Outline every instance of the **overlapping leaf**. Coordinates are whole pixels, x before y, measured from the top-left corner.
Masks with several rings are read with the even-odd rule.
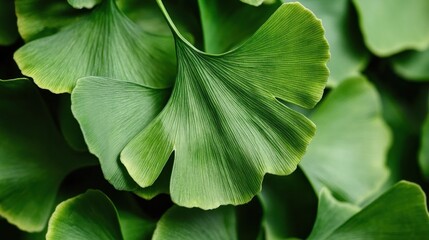
[[[78,78],[89,76],[100,76],[136,82],[157,88],[164,88],[170,86],[174,73],[174,55],[172,38],[154,35],[143,31],[120,11],[113,0],[105,0],[88,15],[65,27],[56,34],[29,42],[15,53],[15,59],[24,74],[33,78],[39,87],[48,89],[56,93],[71,92]]]
[[[223,239],[237,239],[236,224],[236,218],[234,210],[232,207],[222,207],[214,210],[206,211],[199,209],[189,209],[177,207],[175,206],[166,212],[159,221],[155,230],[153,238],[155,240],[193,239],[197,240],[202,239],[212,240]]]
[[[121,160],[134,180],[142,187],[150,186],[158,177],[171,153],[175,151],[170,190],[173,201],[184,206],[197,206],[203,208],[214,208],[223,204],[241,204],[250,200],[260,189],[263,175],[267,172],[284,175],[292,172],[296,167],[314,133],[314,126],[308,119],[284,106],[274,98],[277,97],[306,108],[313,107],[321,96],[327,76],[327,69],[325,65],[329,55],[320,22],[307,10],[297,3],[282,5],[256,33],[240,47],[225,54],[211,55],[199,51],[186,42],[175,29],[178,60],[178,74],[172,94],[166,106],[158,116],[125,147],[121,154]],[[171,28],[175,28],[170,20]]]
[[[412,2],[397,0],[380,0],[376,1],[368,0],[353,0],[357,9],[359,17],[360,25],[367,47],[375,54],[382,57],[389,56],[404,50],[409,49],[421,50],[426,49],[429,45],[429,11],[429,1],[425,0],[416,0]]]
[[[331,58],[328,64],[328,67],[330,71],[330,76],[328,81],[328,85],[337,86],[341,81],[351,77],[359,76],[361,71],[363,70],[368,60],[369,55],[364,45],[358,29],[357,22],[353,17],[352,10],[352,3],[348,0],[339,0],[335,1],[327,0],[323,1],[323,0],[316,1],[310,0],[299,0],[303,5],[313,11],[317,17],[321,18],[323,26],[326,32],[326,37],[330,45]]]
[[[67,0],[70,5],[77,9],[80,9],[85,8],[90,9],[94,7],[94,6],[98,4],[103,0]]]
[[[386,157],[390,141],[390,133],[381,115],[381,103],[375,88],[363,78],[356,78],[345,81],[331,92],[314,114],[310,117],[318,127],[318,131],[303,160],[300,165],[318,193],[324,185],[338,197],[349,202],[358,203],[378,190],[387,178],[389,173],[386,167]]]
[[[0,111],[3,115],[0,119],[0,215],[23,230],[30,231],[41,231],[44,227],[52,210],[53,206],[60,183],[67,174],[75,169],[96,163],[96,161],[85,154],[75,152],[69,148],[58,132],[52,119],[47,109],[33,84],[25,79],[15,79],[17,80],[0,81]]]
[[[429,220],[424,193],[418,185],[407,182],[400,182],[379,197],[368,205],[361,209],[346,203],[339,202],[325,189],[321,192],[318,215],[314,228],[308,239],[412,239],[425,239],[429,234]]]
[[[168,91],[164,90],[158,90],[147,88],[137,84],[98,77],[88,77],[78,81],[78,83],[72,95],[72,109],[74,114],[82,128],[84,136],[90,151],[99,157],[102,169],[106,179],[118,189],[133,190],[137,190],[138,186],[130,177],[124,167],[119,161],[118,158],[121,151],[131,139],[149,123],[162,109],[165,104],[168,95]]]

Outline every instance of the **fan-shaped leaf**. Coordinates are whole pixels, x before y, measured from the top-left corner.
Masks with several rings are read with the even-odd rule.
[[[310,117],[318,127],[317,133],[305,156],[300,165],[318,193],[324,185],[328,188],[337,196],[347,201],[358,203],[379,189],[388,177],[388,171],[386,167],[386,157],[390,141],[390,133],[381,115],[381,103],[375,88],[363,78],[355,78],[343,82],[331,92],[314,114]]]
[[[56,93],[71,92],[76,83],[77,79],[87,76],[101,76],[131,81],[158,88],[164,88],[170,85],[174,72],[174,52],[171,38],[153,35],[143,31],[123,14],[116,6],[113,0],[107,0],[98,6],[87,16],[64,28],[59,32],[51,36],[35,40],[25,45],[15,53],[15,59],[24,74],[33,78],[39,87],[48,89]]]
[[[321,97],[328,73],[325,65],[329,55],[320,22],[307,10],[298,3],[282,5],[256,33],[239,48],[221,55],[210,55],[199,51],[185,41],[177,31],[169,18],[171,27],[175,30],[178,61],[178,74],[172,94],[166,106],[158,116],[125,147],[121,154],[121,160],[134,180],[142,187],[150,186],[158,177],[171,153],[175,151],[170,190],[173,201],[184,206],[196,206],[208,209],[224,204],[240,204],[249,201],[260,189],[263,175],[267,172],[284,175],[292,172],[296,167],[314,133],[314,125],[306,118],[281,104],[275,97],[308,108],[313,107]]]
[[[399,0],[380,0],[376,1],[368,0],[353,0],[358,12],[361,30],[362,30],[365,42],[368,48],[375,54],[382,57],[389,56],[404,50],[409,49],[423,50],[429,46],[429,13],[429,1],[425,0],[416,0],[411,2]]]
[[[88,155],[75,152],[69,148],[58,132],[52,119],[47,109],[33,84],[25,79],[15,79],[17,80],[0,81],[0,111],[3,115],[0,119],[0,215],[23,230],[28,231],[41,231],[44,227],[52,210],[53,206],[60,183],[67,174],[75,169],[88,165],[93,165],[96,161]]]

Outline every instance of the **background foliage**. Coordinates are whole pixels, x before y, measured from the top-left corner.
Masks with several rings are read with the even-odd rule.
[[[429,237],[429,220],[426,195],[429,191],[429,119],[428,115],[429,46],[429,2],[425,0],[331,0],[288,2],[253,0],[186,0],[181,1],[93,0],[1,0],[0,5],[0,171],[0,239],[196,239],[276,239],[297,238],[320,239],[424,239]]]

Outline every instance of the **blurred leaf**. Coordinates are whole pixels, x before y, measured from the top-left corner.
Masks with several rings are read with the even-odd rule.
[[[357,22],[355,21],[351,2],[348,0],[338,0],[334,1],[330,0],[321,0],[317,1],[311,0],[299,0],[303,5],[315,13],[316,16],[322,20],[322,24],[325,30],[327,39],[330,45],[331,60],[328,63],[328,67],[330,71],[330,76],[327,85],[336,86],[342,81],[348,78],[359,76],[361,71],[365,68],[368,60],[369,54],[364,45],[359,32]]]
[[[66,240],[103,239],[119,240],[124,239],[122,235],[117,213],[115,207],[108,197],[99,191],[94,190],[90,190],[85,193],[65,201],[58,205],[49,222],[48,231],[46,237],[47,240],[55,240],[59,239]]]
[[[429,234],[429,220],[424,193],[418,185],[408,182],[403,181],[394,186],[371,203],[360,210],[356,207],[346,203],[338,202],[325,188],[321,193],[318,215],[313,231],[308,239],[393,239],[425,239]]]
[[[255,33],[258,28],[266,21],[279,6],[279,4],[263,5],[256,8],[247,4],[243,4],[238,1],[222,0],[198,0],[204,37],[204,50],[209,53],[222,53],[232,49],[234,47],[241,43]]]
[[[231,240],[237,239],[236,224],[236,217],[232,207],[222,207],[214,210],[206,211],[200,209],[192,208],[190,209],[174,206],[164,214],[157,224],[153,237],[154,240],[185,239],[189,240],[193,239],[198,240],[204,239],[209,240],[232,239]]]
[[[261,5],[264,1],[265,0],[239,0],[242,1],[244,3],[255,6],[257,6]]]
[[[392,62],[393,68],[396,73],[400,75],[406,79],[412,80],[425,81],[429,80],[429,48],[423,51],[408,51],[400,54],[392,58]]]
[[[353,0],[357,10],[359,17],[360,26],[367,46],[373,53],[381,57],[385,57],[409,49],[423,50],[429,46],[429,1],[425,0],[415,0],[411,2],[400,0],[380,0],[376,1],[370,0]]]
[[[57,0],[15,0],[16,12],[18,20],[18,27],[21,37],[27,42],[38,38],[50,35],[56,32],[64,26],[79,20],[81,16],[86,14],[88,12],[74,9],[64,0],[61,1]]]
[[[47,109],[36,88],[29,80],[23,79],[0,81],[0,111],[3,115],[0,119],[0,214],[10,222],[16,225],[21,229],[27,231],[41,231],[44,227],[52,210],[60,183],[67,174],[78,168],[96,163],[89,155],[78,153],[69,148],[58,132],[54,123]]]
[[[94,7],[94,6],[98,4],[103,0],[67,0],[70,5],[77,9],[80,9],[85,8],[90,9]]]
[[[285,175],[294,171],[314,133],[314,125],[302,115],[282,105],[274,96],[303,107],[312,108],[320,98],[327,78],[328,45],[324,40],[320,22],[308,11],[299,4],[283,4],[258,31],[239,48],[221,55],[210,55],[196,49],[182,38],[166,13],[168,19],[175,35],[178,60],[178,76],[171,96],[166,106],[156,118],[130,141],[121,153],[121,160],[131,176],[140,186],[145,187],[152,185],[159,175],[172,152],[175,151],[170,190],[173,201],[182,206],[210,209],[226,204],[242,204],[247,202],[260,190],[263,176],[266,172]]]
[[[126,80],[158,88],[164,88],[170,85],[175,72],[172,38],[157,36],[144,32],[121,12],[116,6],[113,0],[106,0],[89,15],[74,23],[64,28],[59,32],[51,36],[39,39],[26,44],[16,52],[14,57],[24,75],[31,76],[39,87],[48,89],[55,93],[71,92],[79,78],[87,76],[100,76]]]
[[[11,0],[2,0],[4,1],[0,1],[0,45],[9,45],[13,43],[17,40],[18,36],[17,21],[15,13],[14,4],[15,3]]]
[[[381,115],[381,104],[378,94],[373,86],[365,78],[354,78],[343,82],[329,94],[311,117],[317,126],[317,132],[312,143],[300,165],[318,193],[324,186],[332,191],[334,195],[343,200],[354,203],[358,203],[377,191],[387,179],[389,173],[386,167],[386,157],[391,137],[390,133]]]
[[[310,232],[316,215],[317,205],[317,197],[306,177],[300,169],[299,169],[292,174],[287,176],[279,176],[265,175],[262,192],[258,195],[263,208],[263,224],[264,235],[267,240],[282,239],[293,237],[306,237]]]
[[[419,157],[419,162],[420,168],[425,178],[429,181],[429,113],[425,121],[422,129],[421,138],[421,143]]]
[[[69,94],[59,95],[58,118],[60,129],[65,139],[70,146],[77,151],[87,151],[88,149],[84,139],[79,125],[77,121],[74,117],[71,110],[71,100]]]
[[[77,85],[73,92],[71,97],[72,103],[72,110],[81,127],[90,152],[94,153],[99,159],[106,179],[118,189],[129,190],[136,190],[140,187],[131,179],[123,165],[118,160],[119,154],[129,141],[151,121],[162,109],[167,99],[168,91],[147,88],[133,83],[98,77],[87,77],[78,81]]]

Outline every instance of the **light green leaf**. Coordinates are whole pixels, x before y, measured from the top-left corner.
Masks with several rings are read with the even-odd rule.
[[[265,0],[239,0],[242,2],[253,6],[257,6],[261,5],[264,1]]]
[[[330,71],[330,76],[327,85],[336,86],[342,81],[348,78],[353,77],[360,76],[360,72],[364,69],[368,61],[369,54],[364,45],[360,33],[355,29],[358,29],[358,25],[354,18],[352,11],[353,11],[351,2],[348,0],[338,0],[334,1],[330,0],[320,0],[316,1],[312,0],[299,0],[303,5],[313,11],[318,18],[321,18],[323,27],[324,27],[326,33],[326,37],[330,45],[331,60],[328,63],[328,67]]]
[[[199,6],[203,31],[204,47],[204,51],[211,53],[222,53],[231,49],[244,41],[252,35],[271,15],[279,6],[279,4],[263,5],[257,8],[237,1],[221,0],[199,0]]]
[[[316,223],[312,233],[308,239],[387,239],[391,240],[396,239],[425,239],[429,234],[429,218],[426,205],[426,201],[424,193],[418,185],[404,181],[397,184],[390,189],[371,203],[359,211],[354,207],[348,204],[339,202],[327,191],[322,191]]]
[[[211,240],[230,239],[232,240],[237,239],[236,224],[236,218],[234,210],[232,207],[222,207],[214,210],[206,211],[194,208],[190,209],[182,208],[174,206],[164,214],[157,224],[153,237],[154,240],[185,239],[189,240],[193,239],[197,240],[204,239]]]
[[[393,68],[396,73],[409,80],[425,81],[429,81],[429,48],[423,51],[410,51],[402,53],[392,58],[392,62]]]
[[[363,78],[356,78],[345,81],[332,91],[310,118],[314,121],[318,128],[317,133],[305,156],[300,165],[318,193],[325,186],[341,199],[354,203],[358,203],[377,191],[387,179],[389,173],[386,167],[386,157],[390,142],[390,133],[381,115],[381,103],[375,88]]]
[[[94,9],[91,14],[64,28],[59,32],[51,36],[35,40],[25,45],[16,52],[14,57],[24,75],[31,76],[39,87],[44,88],[56,93],[71,92],[79,78],[87,76],[100,76],[130,81],[157,88],[164,88],[169,86],[174,75],[175,68],[172,38],[153,35],[143,31],[123,14],[116,6],[113,0],[106,0]]]
[[[429,46],[429,1],[425,0],[415,0],[411,2],[400,0],[380,0],[376,1],[370,0],[353,0],[359,16],[360,25],[367,47],[375,54],[381,57],[385,57],[407,49],[423,50]]]
[[[114,240],[119,240],[124,239],[122,235],[118,218],[118,215],[115,207],[108,197],[99,191],[94,190],[90,190],[85,193],[73,198],[67,200],[58,205],[49,222],[48,231],[46,237],[47,240],[55,240],[59,239],[66,240],[89,240],[93,239]]]
[[[422,172],[424,176],[428,181],[429,179],[429,116],[428,114],[425,121],[422,129],[421,138],[421,142],[419,156],[419,165]]]
[[[170,193],[174,202],[182,206],[210,209],[225,204],[242,204],[248,202],[260,189],[264,173],[285,175],[294,171],[315,131],[314,124],[300,114],[281,104],[275,97],[306,108],[311,108],[319,101],[326,82],[328,72],[326,65],[329,55],[321,24],[310,12],[297,3],[282,5],[256,33],[240,47],[225,54],[212,55],[199,51],[183,39],[167,16],[176,37],[176,47],[178,59],[178,71],[175,85],[171,96],[166,106],[158,116],[125,147],[121,154],[121,160],[134,180],[143,188],[152,185],[159,175],[172,152],[175,158],[171,178]]]
[[[94,7],[94,6],[98,4],[103,0],[67,0],[70,5],[77,9],[80,9],[85,8],[90,9]]]
[[[88,145],[89,150],[99,158],[105,178],[118,189],[129,190],[137,190],[138,186],[130,177],[123,165],[119,162],[118,158],[121,151],[131,139],[149,123],[162,109],[168,97],[168,91],[164,90],[156,90],[148,88],[129,82],[125,82],[98,77],[87,77],[78,81],[77,85],[72,94],[72,110],[82,129],[83,134]]]
[[[18,39],[17,21],[15,14],[14,7],[14,2],[10,0],[5,0],[0,2],[0,45],[9,45],[15,42]]]
[[[0,81],[0,111],[3,115],[0,119],[0,215],[6,218],[9,222],[26,231],[42,231],[53,209],[55,200],[60,183],[67,174],[78,168],[94,164],[96,161],[86,154],[78,153],[69,148],[58,132],[53,121],[36,88],[29,80],[23,79]]]

